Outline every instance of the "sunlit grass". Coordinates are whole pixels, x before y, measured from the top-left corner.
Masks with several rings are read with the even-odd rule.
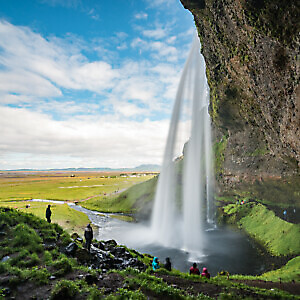
[[[135,184],[149,179],[153,177],[153,175],[140,176],[134,177],[120,177],[119,174],[91,173],[83,173],[77,172],[74,178],[70,176],[73,174],[65,174],[43,173],[25,175],[21,173],[13,177],[9,178],[8,175],[0,177],[0,201],[7,200],[47,199],[52,200],[77,201],[83,200],[89,198],[89,197],[110,195],[126,189]]]
[[[88,217],[83,213],[75,210],[71,208],[66,204],[56,204],[52,203],[51,206],[52,215],[51,217],[52,223],[56,223],[65,229],[68,233],[77,232],[81,235],[83,234],[83,230],[90,221]],[[0,202],[0,206],[10,207],[11,208],[15,208],[23,212],[31,213],[35,215],[40,218],[45,219],[45,214],[46,208],[49,203],[43,202],[19,201],[17,202]],[[29,204],[30,208],[26,208]]]

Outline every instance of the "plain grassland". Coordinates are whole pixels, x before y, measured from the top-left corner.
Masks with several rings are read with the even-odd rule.
[[[14,201],[36,199],[43,199],[69,201],[81,201],[92,197],[113,195],[132,186],[133,185],[148,180],[153,177],[153,174],[138,173],[135,175],[129,172],[127,177],[121,177],[119,172],[2,172],[0,175],[0,201]]]
[[[45,212],[46,208],[49,203],[41,202],[30,202],[26,200],[34,199],[59,200],[67,202],[84,201],[87,199],[99,199],[103,198],[112,200],[118,196],[120,192],[138,183],[146,181],[153,177],[153,174],[135,173],[128,173],[126,177],[120,176],[121,172],[20,172],[0,172],[0,206],[16,208],[25,212],[32,213],[41,218],[45,218]],[[51,203],[52,217],[52,222],[59,224],[70,233],[75,232],[81,234],[86,224],[90,222],[86,215],[71,208],[66,204],[59,204]],[[29,204],[31,206],[26,208]]]

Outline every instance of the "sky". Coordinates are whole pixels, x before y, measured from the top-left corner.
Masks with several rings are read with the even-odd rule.
[[[113,168],[132,167],[144,164],[161,164],[173,105],[179,80],[193,37],[195,29],[193,18],[190,12],[184,9],[179,0],[27,0],[0,0],[0,170],[7,170],[27,168],[36,169],[83,167],[109,167]]]

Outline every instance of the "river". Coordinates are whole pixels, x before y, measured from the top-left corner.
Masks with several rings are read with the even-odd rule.
[[[200,259],[196,259],[199,269],[206,267],[213,276],[223,270],[227,271],[231,274],[257,275],[263,273],[266,269],[265,260],[249,237],[244,234],[240,231],[224,226],[206,228],[204,235],[205,244],[203,248],[203,254]],[[112,214],[96,212],[68,202],[36,199],[31,200],[33,201],[50,202],[60,204],[67,203],[70,207],[87,215],[96,229],[93,236],[98,240],[105,240],[114,239],[118,243],[134,249],[142,253],[148,253],[159,258],[160,262],[164,264],[166,256],[170,258],[173,267],[183,272],[187,272],[194,261],[186,251],[174,248],[167,248],[151,242],[151,233],[147,224],[131,223],[125,222],[112,217]]]
[[[197,259],[198,268],[207,267],[210,273],[214,275],[223,270],[227,271],[231,274],[240,274],[257,275],[262,273],[266,268],[263,258],[251,240],[246,235],[239,231],[226,227],[213,227],[205,229],[205,243],[201,260]],[[181,249],[167,248],[160,245],[151,243],[151,236],[147,224],[139,224],[126,222],[110,217],[110,214],[106,214],[86,209],[78,205],[68,204],[73,208],[86,214],[94,225],[98,227],[94,234],[96,239],[101,240],[115,239],[118,243],[137,250],[142,253],[148,253],[159,258],[163,264],[166,257],[170,257],[173,267],[183,272],[187,272],[193,262],[188,253]]]

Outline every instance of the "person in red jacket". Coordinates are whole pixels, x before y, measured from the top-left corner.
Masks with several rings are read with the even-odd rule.
[[[210,274],[207,269],[207,268],[204,267],[202,272],[201,275],[202,277],[206,277],[206,278],[210,279]]]
[[[190,275],[200,275],[200,272],[198,268],[197,269],[197,264],[195,263],[192,264],[194,265],[190,268],[189,273],[190,271]]]

